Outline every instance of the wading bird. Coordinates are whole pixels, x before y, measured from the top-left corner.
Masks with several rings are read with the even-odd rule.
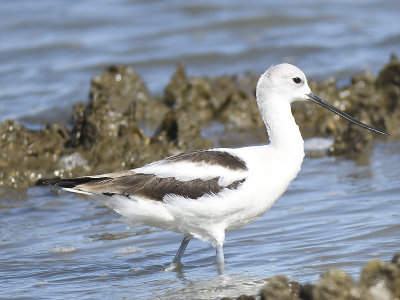
[[[224,273],[225,267],[223,248],[225,232],[246,225],[265,213],[285,191],[290,183],[299,173],[304,156],[304,142],[292,114],[290,104],[295,101],[312,101],[362,127],[387,136],[387,134],[361,122],[333,106],[311,92],[305,76],[301,70],[291,64],[281,64],[269,68],[259,79],[256,93],[258,106],[269,135],[269,143],[265,145],[236,148],[219,148],[195,151],[191,153],[184,153],[165,158],[136,169],[107,174],[49,181],[45,183],[58,186],[72,192],[90,195],[121,215],[126,222],[133,226],[147,225],[181,233],[185,236],[169,269],[175,268],[180,261],[190,240],[195,238],[211,243],[216,249],[216,258],[219,274]]]

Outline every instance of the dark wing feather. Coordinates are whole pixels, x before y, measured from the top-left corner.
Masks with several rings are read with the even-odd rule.
[[[174,162],[178,162],[183,161],[195,163],[203,163],[211,165],[217,165],[233,170],[241,170],[246,171],[247,169],[246,163],[240,158],[225,151],[219,150],[200,150],[189,153],[183,153],[169,157],[168,157],[163,160]]]
[[[165,195],[176,195],[186,197],[192,199],[196,199],[207,194],[218,194],[223,188],[236,189],[240,184],[244,182],[244,179],[235,181],[226,187],[222,187],[218,184],[219,176],[208,180],[197,179],[186,181],[181,181],[172,177],[160,178],[151,174],[134,174],[112,178],[110,177],[84,177],[69,179],[63,179],[44,182],[46,183],[82,192],[94,194],[110,195],[140,196],[157,201],[162,201]]]
[[[111,178],[103,177],[99,178],[89,177],[76,177],[78,178],[62,179],[46,180],[41,183],[51,185],[58,186],[64,188],[68,188],[72,189],[79,185],[86,184],[93,184],[98,182],[110,179]]]

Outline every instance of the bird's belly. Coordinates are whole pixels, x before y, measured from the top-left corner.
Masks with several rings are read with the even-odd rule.
[[[200,232],[205,233],[210,227],[213,231],[217,226],[220,230],[227,231],[232,230],[247,225],[268,211],[285,190],[287,185],[279,187],[279,186],[254,185],[250,182],[244,184],[236,190],[227,190],[217,196],[213,195],[207,196],[200,199],[175,199],[169,203],[167,201],[166,206],[173,217],[174,221],[164,225],[170,228],[164,228],[172,231],[192,233]]]

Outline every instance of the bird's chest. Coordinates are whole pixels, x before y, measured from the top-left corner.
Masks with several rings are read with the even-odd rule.
[[[293,179],[295,179],[301,167],[302,160],[302,156],[296,159],[288,159],[284,161],[278,159],[271,161],[267,164],[259,163],[248,176],[243,186],[242,196],[245,201],[243,207],[243,214],[247,216],[247,219],[251,220],[260,216],[270,209],[273,205],[286,190]]]

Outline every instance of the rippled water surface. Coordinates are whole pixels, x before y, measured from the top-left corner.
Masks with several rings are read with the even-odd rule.
[[[202,299],[212,299],[224,296],[236,296],[243,293],[255,293],[269,276],[284,274],[302,282],[315,281],[326,268],[342,268],[357,279],[361,267],[369,260],[375,258],[389,260],[400,247],[400,171],[398,167],[400,159],[400,143],[377,144],[371,156],[354,161],[341,158],[306,158],[300,175],[290,186],[287,192],[270,211],[253,223],[236,231],[228,232],[224,249],[227,262],[227,276],[218,276],[215,261],[215,253],[212,247],[199,241],[191,241],[183,259],[184,266],[181,270],[169,272],[164,271],[173,258],[181,240],[180,234],[149,228],[137,228],[129,230],[119,220],[118,215],[95,201],[64,192],[58,195],[44,187],[30,188],[26,200],[15,201],[5,200],[1,201],[0,220],[0,288],[3,297],[48,297],[53,299],[71,297],[85,299],[105,297],[119,299],[182,297]]]
[[[181,241],[181,235],[152,228],[127,229],[116,214],[95,201],[45,187],[30,188],[25,195],[12,195],[7,199],[0,199],[0,298],[96,299],[179,298],[210,299],[256,293],[270,275],[284,274],[302,282],[315,281],[324,270],[333,267],[342,268],[356,278],[361,267],[372,258],[388,260],[400,249],[400,142],[381,142],[367,155],[354,160],[330,157],[305,159],[301,173],[285,194],[266,215],[246,227],[228,233],[224,249],[227,262],[227,276],[217,276],[214,248],[199,241],[191,241],[183,259],[184,267],[179,271],[165,272]],[[73,102],[87,99],[90,78],[112,63],[130,64],[143,77],[153,93],[160,94],[179,61],[185,61],[190,75],[240,74],[245,71],[262,72],[270,65],[285,61],[297,64],[311,77],[316,79],[331,76],[345,80],[356,71],[369,70],[376,72],[388,61],[390,53],[400,50],[399,1],[336,1],[329,4],[314,0],[304,1],[152,1],[49,1],[20,1],[2,0],[0,7],[0,119],[17,118],[32,126],[45,121],[68,119]]]

